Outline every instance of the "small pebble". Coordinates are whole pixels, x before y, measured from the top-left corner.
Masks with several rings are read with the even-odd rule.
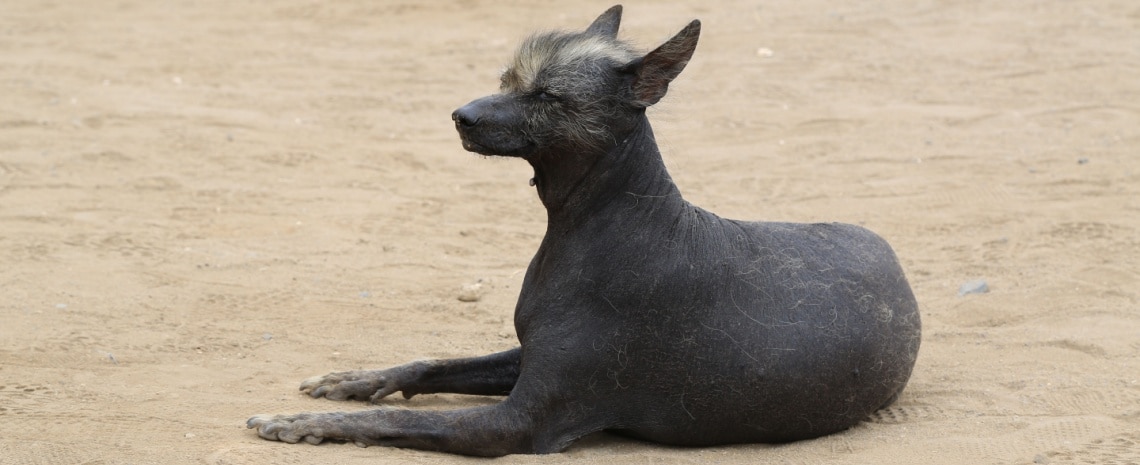
[[[463,285],[457,297],[459,301],[466,302],[475,302],[480,301],[484,293],[484,280],[480,279],[474,283]]]
[[[1045,465],[1050,463],[1050,460],[1045,455],[1041,454],[1037,454],[1034,458],[1033,461],[1036,465],[1037,464]]]
[[[1080,165],[1084,165],[1089,163],[1090,159],[1088,158],[1083,157],[1078,159],[1078,164]]]
[[[188,439],[196,437],[197,436],[193,433],[187,433],[183,436]]]
[[[757,50],[757,56],[763,58],[768,58],[774,56],[774,51],[771,49],[762,47]]]
[[[261,336],[263,340],[268,341],[270,341],[273,337],[271,333],[266,332]]]
[[[980,279],[978,280],[970,281],[965,283],[960,286],[958,293],[959,296],[964,296],[970,294],[980,294],[989,292],[989,288],[987,282],[984,280]]]

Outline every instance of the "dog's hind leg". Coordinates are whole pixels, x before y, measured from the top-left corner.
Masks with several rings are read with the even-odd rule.
[[[519,376],[520,347],[510,350],[479,357],[456,359],[418,361],[386,369],[337,372],[310,378],[302,382],[300,389],[314,398],[325,397],[332,400],[344,400],[349,399],[377,401],[400,390],[406,399],[418,394],[443,392],[480,395],[505,395],[510,393]]]

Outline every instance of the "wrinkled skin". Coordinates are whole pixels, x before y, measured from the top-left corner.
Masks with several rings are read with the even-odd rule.
[[[508,396],[498,405],[436,412],[383,408],[364,412],[255,416],[247,422],[263,439],[316,443],[326,439],[488,456],[561,451],[582,436],[602,429],[665,444],[692,446],[750,442],[782,442],[816,437],[846,429],[898,398],[916,361],[921,332],[917,305],[897,259],[885,241],[865,229],[852,225],[745,222],[724,219],[684,201],[665,169],[644,109],[658,100],[692,55],[700,25],[696,21],[658,49],[625,63],[615,61],[616,52],[574,65],[593,74],[587,94],[610,95],[608,112],[585,116],[605,122],[608,132],[589,139],[587,130],[565,140],[532,128],[546,120],[572,117],[598,101],[579,102],[563,88],[545,89],[538,78],[526,85],[505,84],[503,93],[472,102],[452,115],[465,148],[481,153],[519,157],[534,166],[536,189],[548,212],[547,233],[527,271],[515,311],[519,348],[482,357],[416,362],[382,370],[335,373],[306,380],[300,388],[314,397],[378,401],[398,391],[406,397],[435,391]],[[613,40],[620,18],[619,6],[603,14],[584,34]]]

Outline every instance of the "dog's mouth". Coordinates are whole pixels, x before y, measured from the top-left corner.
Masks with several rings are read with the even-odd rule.
[[[532,151],[533,144],[529,142],[525,142],[519,146],[512,148],[491,147],[473,141],[466,137],[461,137],[461,142],[464,149],[470,152],[477,153],[481,155],[490,156],[524,157]]]
[[[497,155],[491,150],[485,146],[471,141],[466,138],[461,139],[462,145],[465,150],[483,155]]]

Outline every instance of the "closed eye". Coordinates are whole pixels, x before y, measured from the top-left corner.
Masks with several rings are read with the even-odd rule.
[[[561,100],[560,97],[544,89],[540,89],[535,92],[534,95],[538,100],[546,102],[556,102]]]

